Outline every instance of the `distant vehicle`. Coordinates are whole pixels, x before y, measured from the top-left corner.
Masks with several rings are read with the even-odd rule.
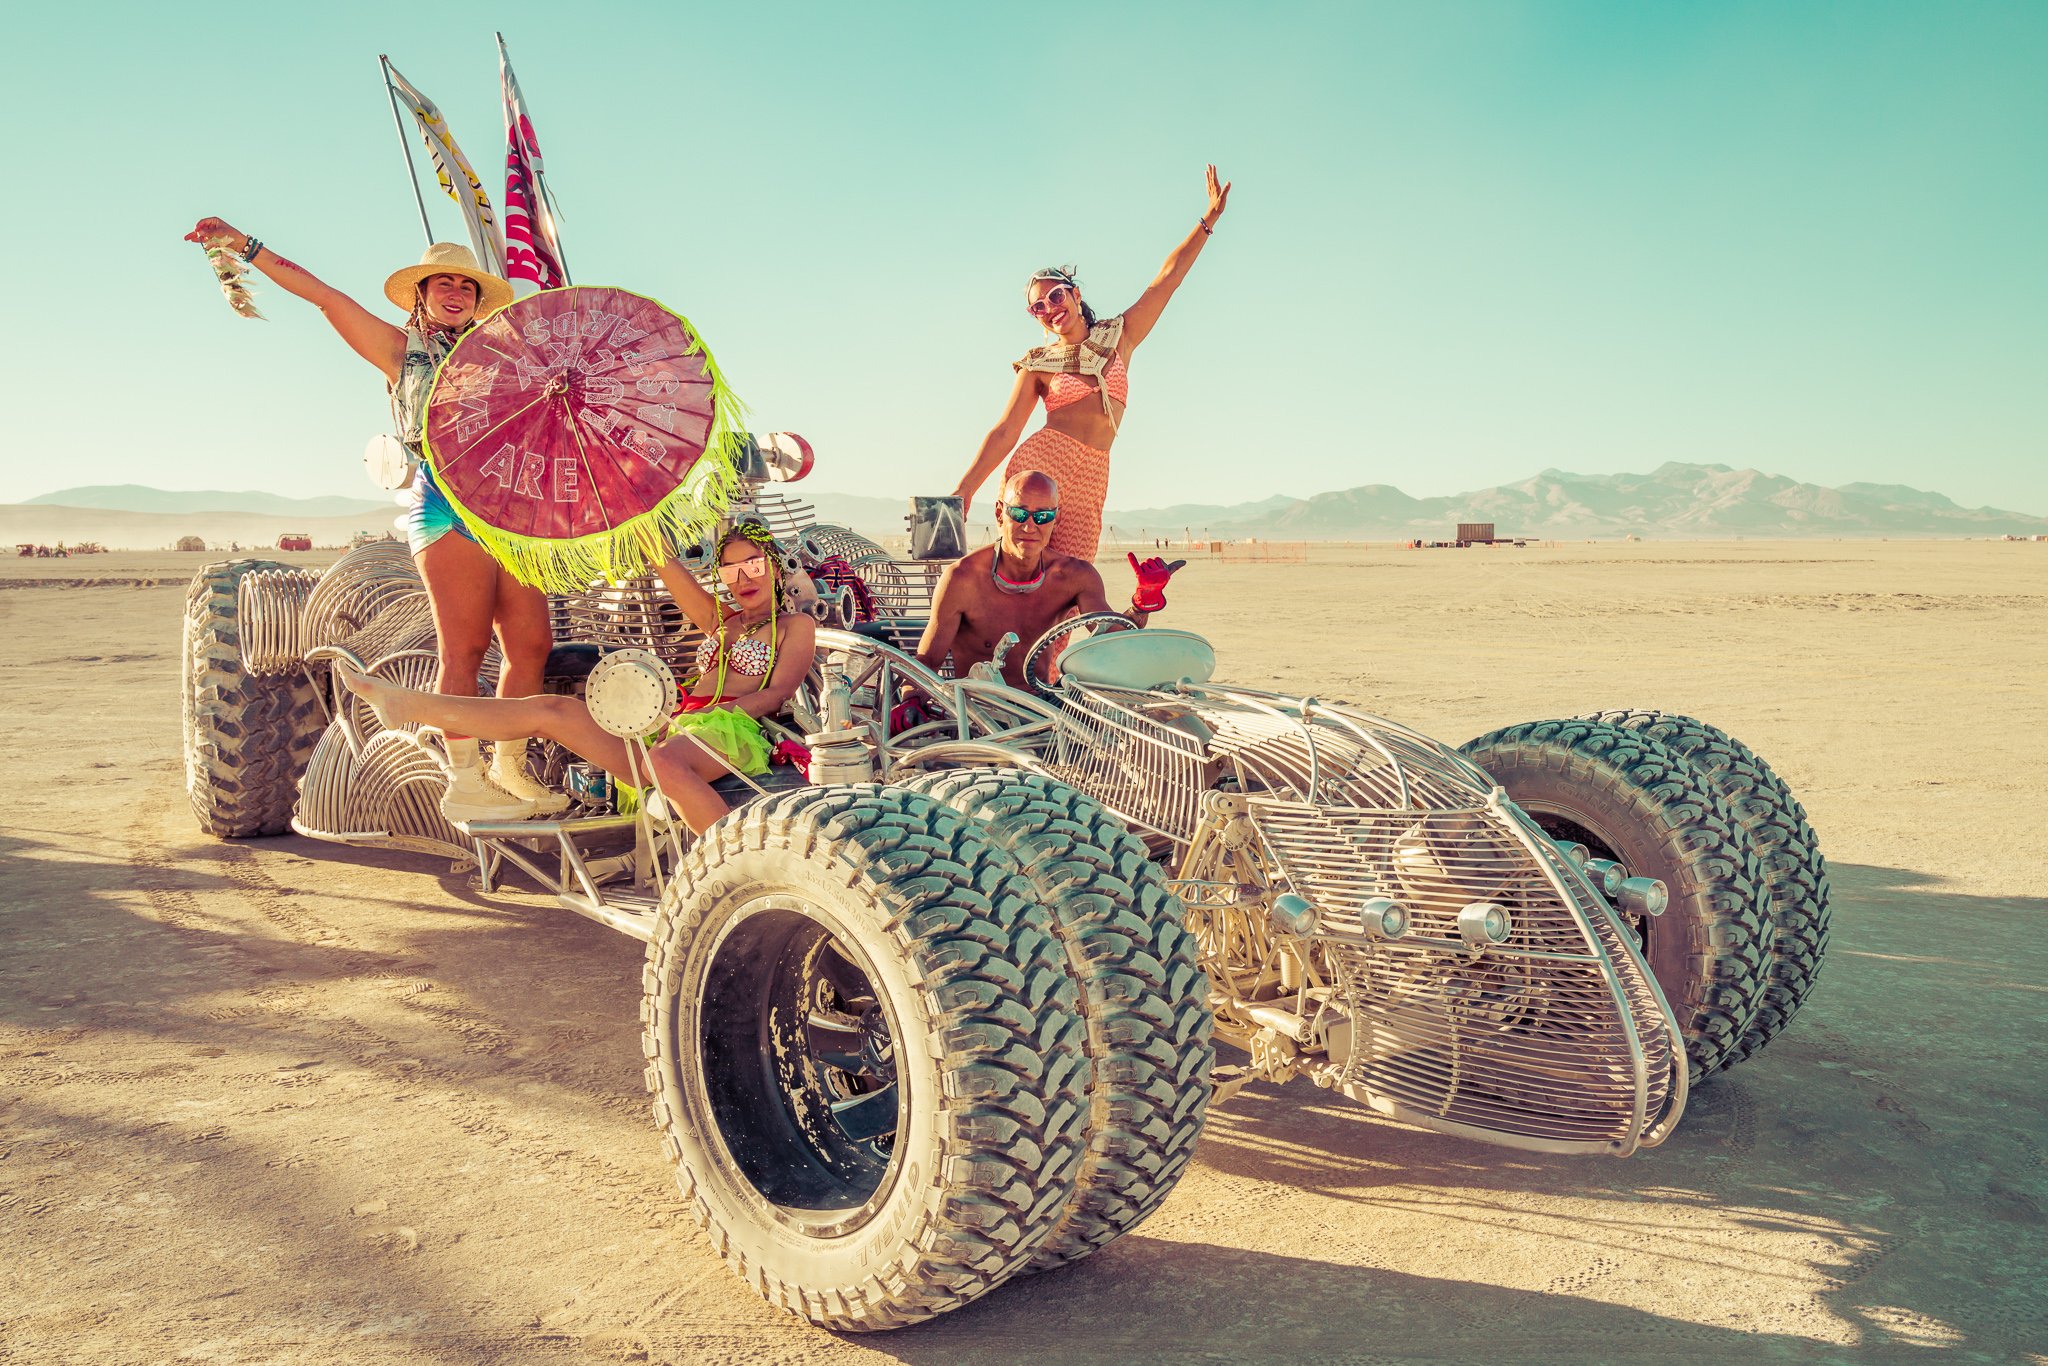
[[[284,551],[310,551],[313,547],[312,538],[307,533],[286,533],[277,540],[277,549]]]

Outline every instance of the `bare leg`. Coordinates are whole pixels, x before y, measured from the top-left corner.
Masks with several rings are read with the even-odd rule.
[[[677,736],[652,749],[649,755],[663,794],[694,832],[700,834],[730,809],[725,800],[709,786],[707,778],[728,771],[691,737]],[[707,766],[713,773],[704,773]]]
[[[415,557],[427,590],[436,632],[438,663],[435,692],[451,696],[475,697],[478,672],[491,639],[499,567],[478,544],[451,530],[424,547]],[[458,729],[451,734],[467,735]]]
[[[543,691],[545,664],[553,644],[547,599],[539,590],[519,582],[509,572],[498,566],[495,593],[495,628],[503,660],[498,689],[500,698],[526,697]]]

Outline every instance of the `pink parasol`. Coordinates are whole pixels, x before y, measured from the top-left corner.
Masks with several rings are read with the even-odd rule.
[[[738,484],[732,463],[740,410],[691,324],[653,300],[615,287],[567,287],[534,294],[494,313],[463,336],[440,366],[426,406],[423,447],[436,481],[481,543],[521,581],[553,591],[580,591],[599,575],[618,579],[641,571],[713,527]]]

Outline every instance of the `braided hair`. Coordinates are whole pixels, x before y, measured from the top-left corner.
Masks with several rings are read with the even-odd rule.
[[[727,546],[737,541],[743,541],[758,547],[763,551],[773,577],[776,612],[780,614],[789,610],[789,587],[784,573],[782,551],[769,527],[763,522],[752,519],[743,519],[733,523],[719,539],[714,555],[720,561]]]

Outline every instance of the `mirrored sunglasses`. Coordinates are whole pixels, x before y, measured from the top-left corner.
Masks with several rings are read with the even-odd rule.
[[[1003,508],[1013,523],[1022,524],[1028,520],[1040,526],[1051,525],[1057,518],[1060,510],[1056,507],[1037,509],[1030,509],[1019,506],[1007,505]]]
[[[765,576],[769,567],[765,555],[755,555],[739,561],[721,564],[718,569],[719,578],[728,586],[736,586],[742,577],[757,580]]]

